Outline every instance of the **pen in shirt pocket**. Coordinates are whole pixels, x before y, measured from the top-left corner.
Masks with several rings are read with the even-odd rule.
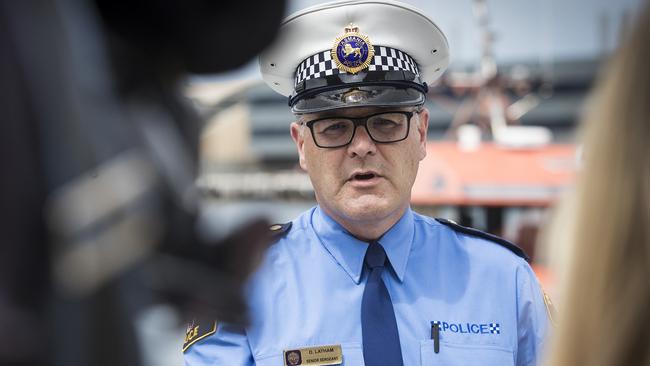
[[[440,326],[439,322],[432,321],[431,324],[431,338],[433,341],[434,347],[434,351],[436,354],[439,353],[439,348],[440,330]]]

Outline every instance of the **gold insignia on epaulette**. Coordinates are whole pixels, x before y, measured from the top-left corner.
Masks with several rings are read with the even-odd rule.
[[[556,309],[551,300],[550,296],[542,289],[542,291],[546,308],[547,314],[551,323],[553,326],[557,326],[557,313]]]
[[[217,328],[217,321],[198,323],[194,321],[189,324],[187,328],[182,350],[184,353],[191,346],[200,340],[211,335],[215,333]]]

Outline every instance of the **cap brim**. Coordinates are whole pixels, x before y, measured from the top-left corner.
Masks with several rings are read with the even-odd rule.
[[[422,105],[425,101],[425,94],[420,91],[413,88],[387,85],[375,85],[373,86],[360,86],[351,88],[348,86],[304,97],[297,101],[292,107],[292,112],[296,114],[305,114],[344,108],[359,107],[394,107],[399,108],[418,105]]]

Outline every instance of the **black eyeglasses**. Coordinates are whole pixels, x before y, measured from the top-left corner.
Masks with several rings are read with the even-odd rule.
[[[377,143],[391,143],[401,141],[407,138],[410,128],[410,123],[411,117],[419,111],[396,111],[376,113],[368,116],[355,118],[349,117],[325,117],[309,121],[305,123],[310,129],[314,142],[318,147],[325,148],[337,148],[351,144],[358,126],[363,126],[372,140]]]

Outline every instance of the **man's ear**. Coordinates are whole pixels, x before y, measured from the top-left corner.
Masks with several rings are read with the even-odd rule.
[[[429,119],[429,113],[428,109],[423,107],[418,117],[419,121],[417,127],[419,134],[420,160],[423,160],[426,156],[426,147],[427,135]]]
[[[293,122],[290,127],[291,136],[295,143],[299,156],[299,164],[303,170],[308,171],[306,161],[304,150],[304,130],[303,132],[304,127],[295,122]]]

